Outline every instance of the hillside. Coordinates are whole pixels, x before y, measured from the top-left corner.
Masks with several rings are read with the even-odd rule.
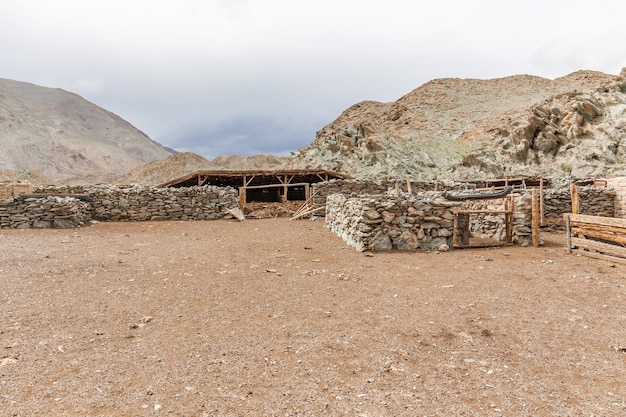
[[[72,93],[59,89],[53,89],[6,79],[0,79],[0,135],[3,149],[0,153],[0,170],[14,171],[29,170],[35,171],[52,180],[83,179],[87,178],[93,183],[100,179],[109,180],[151,161],[169,156],[171,152],[119,117]]]
[[[580,71],[554,80],[525,75],[489,80],[463,79],[441,79],[430,81],[392,103],[361,102],[347,109],[334,121],[318,132],[312,144],[295,152],[289,164],[291,168],[314,167],[349,173],[360,178],[403,178],[406,174],[416,178],[450,178],[463,179],[509,175],[582,176],[613,174],[626,174],[623,163],[626,159],[626,94],[626,70],[618,76],[588,71]]]

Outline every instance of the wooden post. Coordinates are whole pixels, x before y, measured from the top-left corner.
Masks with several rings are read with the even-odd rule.
[[[540,177],[539,180],[539,210],[540,214],[539,218],[539,222],[543,227],[543,225],[545,218],[544,216],[545,214],[543,207],[543,177]]]
[[[412,194],[412,188],[410,178],[409,176],[406,176],[407,190],[408,194]]]
[[[572,237],[571,232],[571,228],[570,217],[568,214],[566,217],[566,232],[567,246],[568,252],[572,253],[571,252],[572,250],[572,246],[571,239]]]
[[[470,219],[470,215],[462,213],[454,213],[453,238],[453,247],[469,247],[470,230],[469,232]]]
[[[241,208],[244,208],[246,205],[246,188],[244,187],[239,187],[239,204]]]
[[[540,240],[539,237],[539,227],[538,198],[536,189],[532,189],[532,241],[533,247],[539,247]]]
[[[573,183],[571,183],[570,186],[571,195],[572,203],[572,214],[580,214],[580,212],[578,190],[577,186]]]
[[[398,181],[396,181],[395,186],[395,192],[396,196],[399,196],[400,194],[400,185]]]
[[[505,230],[506,234],[505,238],[507,244],[511,244],[513,235],[513,217],[514,195],[510,193],[510,198],[505,200],[505,206],[504,208],[506,212],[505,215]]]

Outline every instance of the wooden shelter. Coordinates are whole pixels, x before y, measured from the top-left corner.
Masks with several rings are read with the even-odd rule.
[[[242,207],[251,202],[277,202],[305,200],[310,199],[310,184],[327,181],[334,179],[352,179],[347,175],[325,170],[274,170],[270,171],[252,170],[237,171],[233,170],[206,170],[204,171],[197,171],[159,185],[160,188],[173,187],[185,187],[209,185],[224,187],[230,186],[239,190],[240,207]]]

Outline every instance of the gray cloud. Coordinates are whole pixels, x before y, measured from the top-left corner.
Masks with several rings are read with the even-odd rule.
[[[588,1],[497,1],[493,0],[421,2],[405,0],[323,0],[298,2],[291,0],[91,0],[6,0],[0,14],[0,76],[70,90],[124,118],[162,144],[212,157],[225,153],[285,153],[312,142],[316,132],[336,118],[347,107],[361,100],[393,101],[435,77],[492,78],[524,73],[554,78],[583,68],[617,74],[626,64],[625,30],[621,21],[626,12],[626,4],[600,0],[590,7]]]

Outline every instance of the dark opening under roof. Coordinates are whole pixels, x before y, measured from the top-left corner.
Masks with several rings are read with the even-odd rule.
[[[248,170],[239,171],[231,170],[207,170],[203,171],[196,171],[185,176],[174,179],[159,185],[160,188],[173,187],[177,188],[206,185],[213,185],[223,187],[230,186],[236,188],[246,186],[257,186],[277,184],[317,183],[334,179],[353,179],[349,175],[323,170],[278,170],[274,171]]]

